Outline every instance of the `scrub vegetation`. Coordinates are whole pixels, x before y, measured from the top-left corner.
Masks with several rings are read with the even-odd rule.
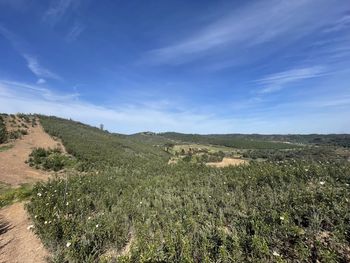
[[[173,165],[167,165],[169,159],[181,154],[181,149],[175,145],[184,145],[184,139],[163,134],[146,133],[129,136],[111,133],[79,123],[54,117],[40,116],[41,123],[48,133],[61,139],[68,153],[72,154],[81,165],[77,168],[86,173],[71,171],[64,177],[60,177],[35,185],[32,196],[27,208],[35,225],[35,231],[53,254],[52,262],[350,262],[350,165],[347,159],[347,148],[330,148],[330,152],[325,151],[324,156],[333,155],[338,158],[307,158],[322,149],[309,142],[304,145],[253,138],[230,141],[225,136],[225,142],[212,136],[200,142],[199,148],[207,147],[206,154],[216,155],[219,151],[212,144],[232,148],[222,155],[235,154],[250,160],[249,164],[222,168],[207,167],[204,162],[181,161]],[[192,144],[197,144],[199,139],[185,139]]]
[[[5,143],[7,139],[7,132],[6,127],[5,125],[3,116],[0,115],[0,144]]]
[[[0,183],[0,208],[1,208],[14,202],[19,201],[28,200],[32,193],[32,186],[28,185],[29,184],[24,184],[19,187],[15,188],[13,188],[10,186],[3,183]]]
[[[38,169],[57,171],[59,171],[63,169],[64,168],[73,167],[76,163],[75,159],[69,156],[62,153],[61,149],[57,148],[53,149],[35,148],[29,156],[28,162],[30,166],[34,167]]]

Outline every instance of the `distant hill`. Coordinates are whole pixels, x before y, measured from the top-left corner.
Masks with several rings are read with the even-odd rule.
[[[187,134],[171,132],[157,134],[168,139],[179,140],[185,142],[192,142],[197,143],[219,145],[237,148],[254,149],[284,149],[298,147],[298,144],[308,144],[330,146],[350,147],[350,134],[333,134],[323,135],[319,134],[299,135],[271,135],[249,134],[213,134],[207,135],[191,134]]]

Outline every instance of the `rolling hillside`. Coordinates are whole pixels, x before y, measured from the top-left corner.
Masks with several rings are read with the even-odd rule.
[[[167,159],[168,155],[163,149],[162,147],[158,147],[151,142],[146,141],[133,136],[109,133],[94,127],[70,120],[63,119],[55,117],[40,116],[41,123],[47,133],[53,136],[60,138],[66,147],[67,152],[77,157],[79,160],[84,161],[85,168],[89,167],[105,165],[124,165],[135,162],[140,162],[152,159]]]
[[[113,134],[75,121],[39,115],[39,119],[45,131],[52,136],[60,138],[67,152],[71,154],[78,165],[72,166],[67,170],[62,170],[46,182],[37,183],[28,193],[31,201],[26,205],[36,233],[49,252],[51,262],[234,262],[350,262],[349,220],[350,166],[348,159],[349,153],[344,147],[316,146],[311,144],[303,147],[256,138],[221,135],[195,136],[191,135],[142,133],[131,135]],[[216,168],[197,161],[197,157],[207,161],[213,157],[217,163],[223,156],[244,154],[248,155],[240,165]],[[180,158],[177,163],[168,164],[169,158],[176,156]],[[183,151],[186,156],[183,160],[179,157]]]

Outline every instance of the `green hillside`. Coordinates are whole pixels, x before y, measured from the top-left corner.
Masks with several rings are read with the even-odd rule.
[[[218,145],[240,149],[283,149],[296,148],[301,146],[293,144],[268,140],[256,136],[233,134],[224,134],[220,135],[218,134],[208,135],[190,134],[186,134],[171,132],[161,133],[159,135],[166,138],[185,142],[194,143],[207,144]]]
[[[285,149],[298,147],[298,144],[305,144],[325,146],[331,146],[350,147],[350,134],[329,134],[325,135],[319,134],[297,135],[280,135],[276,134],[272,135],[248,134],[213,134],[209,135],[189,134],[170,132],[165,133],[161,133],[158,135],[168,138],[187,142],[206,143],[238,148],[263,149]]]
[[[40,121],[46,132],[53,136],[57,137],[61,139],[68,153],[72,154],[80,160],[84,162],[86,167],[110,165],[116,166],[125,165],[135,162],[140,162],[152,159],[167,159],[168,155],[163,151],[162,147],[158,147],[151,144],[130,136],[118,134],[112,134],[94,127],[70,120],[67,120],[55,117],[40,116]]]
[[[47,132],[62,139],[67,150],[87,166],[86,173],[72,170],[64,176],[36,185],[27,208],[35,225],[36,232],[53,255],[52,262],[253,262],[349,262],[350,226],[349,198],[350,194],[350,163],[344,158],[326,158],[328,152],[324,152],[321,159],[307,158],[302,154],[286,156],[285,144],[270,142],[243,141],[239,147],[248,147],[246,154],[266,154],[272,156],[263,162],[250,161],[249,165],[221,168],[210,168],[205,165],[182,162],[171,165],[166,164],[169,156],[163,149],[165,144],[176,143],[179,137],[144,133],[129,135],[112,134],[84,124],[54,117],[40,116],[40,121]],[[286,159],[275,161],[275,155],[280,153]],[[272,152],[263,148],[275,146]],[[317,147],[309,148],[316,152]],[[303,151],[304,147],[296,150]]]

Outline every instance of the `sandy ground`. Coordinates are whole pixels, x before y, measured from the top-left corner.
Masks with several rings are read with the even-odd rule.
[[[211,162],[206,164],[206,165],[216,167],[223,167],[239,165],[243,164],[247,164],[249,162],[247,161],[242,159],[232,158],[226,158],[226,157],[220,162]]]
[[[35,127],[30,127],[28,130],[28,134],[17,140],[8,144],[13,144],[13,147],[7,150],[0,152],[0,181],[5,183],[16,187],[24,183],[31,183],[42,180],[47,180],[49,175],[50,174],[30,167],[24,162],[28,159],[29,155],[35,147],[52,148],[57,147],[60,143],[52,139],[49,135],[45,133],[40,124]]]
[[[37,263],[46,262],[45,258],[49,255],[48,253],[39,240],[34,234],[32,230],[30,229],[31,223],[27,216],[23,203],[16,203],[1,210],[0,211],[0,218],[1,222],[0,231],[0,262],[32,263]]]
[[[133,227],[129,231],[128,237],[128,241],[126,245],[119,251],[116,250],[112,248],[108,250],[105,254],[100,257],[101,260],[103,261],[114,262],[116,261],[118,257],[124,257],[129,255],[130,257],[131,248],[136,238]]]
[[[45,258],[49,255],[39,239],[35,235],[31,229],[27,229],[32,225],[24,208],[24,203],[16,203],[0,210],[0,262],[37,263],[46,262]],[[17,188],[22,183],[32,183],[43,180],[47,180],[50,175],[49,173],[29,167],[25,162],[34,147],[52,148],[58,147],[61,143],[52,139],[49,135],[45,133],[40,124],[36,127],[28,127],[28,135],[9,143],[14,146],[10,149],[0,152],[0,181]]]

